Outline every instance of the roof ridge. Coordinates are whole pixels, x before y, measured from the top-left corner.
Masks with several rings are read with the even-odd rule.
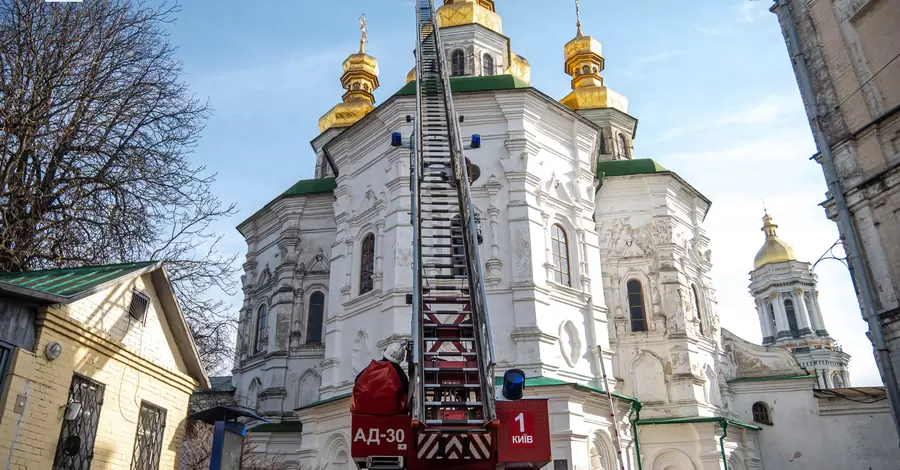
[[[153,264],[159,261],[142,261],[138,262],[128,262],[99,265],[90,265],[78,267],[55,268],[38,270],[16,271],[0,271],[0,278],[20,274],[28,274],[45,273],[65,271],[88,269],[99,269],[124,266],[139,266],[137,265],[148,266]]]

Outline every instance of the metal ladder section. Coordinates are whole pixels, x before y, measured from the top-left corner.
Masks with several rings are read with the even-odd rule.
[[[434,13],[433,0],[417,0],[417,104],[414,160],[412,166],[412,216],[414,235],[413,355],[415,382],[413,417],[421,427],[417,435],[417,452],[420,459],[488,459],[492,456],[491,434],[487,425],[496,418],[493,379],[494,357],[479,250],[475,213],[472,205],[467,170],[462,153],[463,148],[450,90],[445,58]]]

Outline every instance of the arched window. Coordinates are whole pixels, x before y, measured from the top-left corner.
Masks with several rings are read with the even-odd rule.
[[[647,331],[647,325],[643,299],[642,286],[639,280],[631,280],[627,282],[627,296],[632,332]]]
[[[568,287],[571,287],[570,271],[569,266],[569,251],[567,235],[562,226],[558,224],[554,224],[551,229],[552,241],[552,250],[554,278],[555,282]]]
[[[628,159],[628,152],[627,139],[623,133],[618,133],[617,140],[617,146],[616,150],[618,158],[623,159]]]
[[[797,338],[800,336],[797,320],[794,309],[793,301],[790,299],[785,299],[784,302],[785,313],[787,317],[789,329],[792,337]]]
[[[267,319],[267,306],[264,304],[258,308],[256,318],[253,345],[253,353],[259,353],[264,351],[267,345],[268,340],[267,327],[268,320]]]
[[[451,76],[460,76],[465,75],[465,55],[463,51],[458,49],[451,52]]]
[[[696,311],[696,316],[699,322],[701,335],[704,334],[703,317],[701,307],[701,298],[698,290],[696,285],[692,285],[692,294],[694,302],[694,306]]]
[[[353,90],[360,90],[360,88],[361,88],[359,83],[354,83],[353,86]]]
[[[248,388],[247,395],[246,399],[247,407],[253,410],[257,410],[259,403],[259,395],[261,391],[261,382],[258,378],[254,378],[251,382]]]
[[[772,421],[770,411],[768,405],[764,402],[760,401],[753,404],[752,407],[753,420],[758,423],[772,425]]]
[[[373,277],[374,271],[375,249],[375,237],[373,233],[369,233],[364,238],[362,243],[360,277],[360,284],[359,293],[362,294],[372,291],[374,287],[374,281]]]
[[[843,378],[840,374],[841,373],[834,373],[832,376],[832,383],[834,388],[844,388],[845,386]]]
[[[322,343],[325,298],[324,293],[318,291],[311,294],[309,298],[309,303],[307,319],[307,343]]]
[[[590,74],[591,72],[591,70],[589,66],[585,65],[584,67],[583,65],[582,72],[584,74]]]
[[[489,54],[484,54],[482,64],[483,68],[482,73],[483,76],[493,76],[495,73],[494,58]]]
[[[775,318],[774,305],[770,302],[768,305],[769,322],[770,322],[773,334],[773,336],[776,336],[778,331],[776,322]]]

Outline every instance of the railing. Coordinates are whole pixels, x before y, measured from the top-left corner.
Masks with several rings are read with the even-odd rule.
[[[470,265],[467,269],[472,307],[475,320],[481,323],[476,336],[479,366],[481,370],[482,390],[482,399],[485,404],[485,419],[490,420],[497,418],[493,394],[495,358],[493,340],[486,300],[486,292],[483,280],[483,267],[477,241],[477,227],[471,196],[468,173],[462,152],[463,146],[459,128],[458,118],[453,104],[450,81],[446,68],[447,63],[434,9],[433,0],[428,0],[431,19],[438,57],[438,67],[444,91],[450,138],[451,155],[453,160],[454,176],[458,184],[460,201],[461,221],[464,225],[464,242],[466,255]],[[483,354],[487,345],[487,357]]]

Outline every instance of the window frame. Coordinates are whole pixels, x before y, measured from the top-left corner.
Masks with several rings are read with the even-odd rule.
[[[268,346],[268,307],[267,303],[263,302],[255,309],[254,320],[253,347],[252,351],[254,355],[262,353],[266,351]],[[261,322],[260,313],[263,313]]]
[[[375,236],[374,232],[368,232],[363,238],[360,244],[360,253],[359,295],[365,294],[374,290],[375,259],[376,255]]]
[[[553,281],[557,284],[572,288],[571,263],[571,255],[568,234],[564,226],[559,223],[554,223],[551,227],[551,262],[553,273]],[[565,264],[565,270],[562,269],[561,264],[564,260]],[[558,233],[562,235],[562,239],[557,237]]]
[[[135,436],[132,455],[131,470],[158,470],[160,464],[162,448],[165,436],[167,412],[165,408],[154,404],[145,400],[141,400],[138,415],[138,420],[136,424]],[[159,413],[159,425],[154,431],[159,435],[154,435],[149,438],[149,445],[155,447],[146,449],[151,453],[151,461],[145,461],[144,466],[137,466],[139,445],[142,430],[141,425],[145,417],[144,411],[145,409]]]
[[[696,310],[696,317],[699,322],[699,326],[701,335],[705,335],[704,320],[702,308],[702,300],[700,295],[700,291],[695,284],[691,284],[691,287],[694,298],[694,306]]]
[[[482,56],[482,76],[493,76],[496,74],[495,63],[494,57],[489,53],[484,53]]]
[[[645,332],[649,331],[649,325],[647,320],[645,299],[643,291],[643,283],[638,278],[631,278],[625,282],[625,291],[629,314],[629,326],[632,332]],[[636,306],[632,304],[631,295],[635,292],[631,292],[631,285],[637,285],[637,294],[639,294],[639,305]],[[635,307],[640,307],[641,319],[635,318],[634,311]],[[642,329],[635,329],[635,322],[636,320],[640,321],[642,325]]]
[[[624,159],[628,159],[628,145],[627,138],[624,133],[618,131],[616,142],[616,152],[617,156]]]
[[[756,401],[751,407],[751,413],[753,421],[757,423],[764,424],[771,426],[773,425],[772,415],[771,410],[767,403],[763,401]],[[762,411],[758,411],[759,408]]]
[[[782,304],[788,324],[788,330],[793,338],[797,338],[801,337],[799,324],[793,300],[789,298],[782,300]]]
[[[466,55],[464,49],[454,49],[450,55],[450,67],[451,71],[450,76],[466,76]],[[457,65],[459,66],[458,74],[457,71]],[[459,59],[459,63],[457,64],[457,57]]]
[[[306,344],[324,344],[324,321],[325,317],[326,295],[322,290],[316,290],[311,292],[307,300],[306,318],[307,322],[306,329]],[[313,341],[311,338],[313,329],[313,297],[318,294],[322,296],[320,319],[319,320],[319,337],[317,341]]]

